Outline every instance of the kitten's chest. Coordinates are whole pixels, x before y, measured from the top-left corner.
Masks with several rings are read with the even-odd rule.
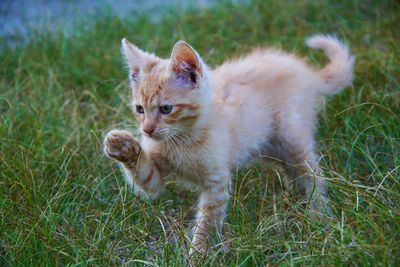
[[[165,156],[173,172],[181,179],[190,182],[198,184],[202,184],[204,179],[209,175],[210,171],[210,166],[209,166],[205,151],[199,150],[194,146],[192,147],[186,146],[167,150],[169,151]]]

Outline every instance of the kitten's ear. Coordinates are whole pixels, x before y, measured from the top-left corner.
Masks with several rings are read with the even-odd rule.
[[[183,41],[178,41],[174,46],[172,51],[169,69],[179,76],[183,75],[183,76],[187,77],[190,82],[195,83],[197,82],[197,78],[203,74],[203,68],[201,60],[196,51],[189,45]]]
[[[130,78],[134,80],[136,79],[140,71],[145,67],[146,63],[146,58],[148,57],[148,53],[145,52],[138,48],[134,45],[132,44],[124,38],[122,38],[121,52],[129,70],[130,74]]]

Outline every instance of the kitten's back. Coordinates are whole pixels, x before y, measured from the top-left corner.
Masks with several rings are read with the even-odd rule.
[[[322,35],[314,35],[307,39],[308,46],[321,49],[326,53],[330,61],[326,66],[319,70],[311,66],[303,59],[295,55],[276,49],[257,48],[247,55],[238,59],[225,62],[214,70],[214,74],[216,89],[222,92],[225,97],[238,87],[244,87],[248,90],[255,91],[261,90],[265,93],[274,94],[278,91],[280,95],[287,93],[298,93],[306,89],[310,93],[328,95],[337,93],[352,83],[354,59],[346,45],[334,37]]]

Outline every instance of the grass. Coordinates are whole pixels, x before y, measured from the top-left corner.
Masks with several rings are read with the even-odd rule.
[[[31,43],[0,51],[0,265],[8,266],[31,265],[140,265],[185,266],[185,229],[191,222],[196,193],[186,191],[171,183],[166,193],[152,203],[139,199],[129,191],[117,166],[102,155],[101,144],[104,133],[115,127],[135,127],[128,103],[129,92],[119,53],[120,39],[125,36],[140,47],[166,57],[176,40],[184,39],[194,46],[210,65],[217,65],[227,58],[249,51],[251,47],[263,45],[276,46],[308,56],[315,65],[324,60],[323,53],[305,48],[304,37],[316,32],[332,33],[347,41],[357,57],[353,87],[327,100],[320,114],[317,138],[322,156],[321,163],[330,186],[330,194],[337,219],[311,222],[300,206],[285,194],[279,181],[280,171],[267,171],[260,165],[237,171],[227,219],[226,238],[231,242],[228,254],[217,250],[201,259],[203,266],[323,265],[381,265],[398,266],[400,255],[400,56],[399,41],[400,7],[396,1],[254,1],[240,6],[225,3],[206,10],[181,12],[172,11],[156,24],[143,15],[133,20],[106,16],[89,28],[67,35],[62,31],[37,34]],[[171,242],[170,232],[175,232],[175,242]]]

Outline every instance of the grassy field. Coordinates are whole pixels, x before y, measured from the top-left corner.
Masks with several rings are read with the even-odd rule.
[[[352,51],[357,56],[354,85],[341,94],[327,100],[320,113],[317,139],[323,157],[321,163],[330,187],[329,191],[337,220],[323,219],[319,222],[311,222],[300,206],[283,191],[280,181],[281,171],[266,168],[260,165],[237,171],[227,219],[226,237],[231,249],[226,253],[216,248],[201,260],[203,266],[328,265],[400,265],[400,47],[400,7],[397,1],[259,1],[240,6],[222,4],[210,9],[180,13],[173,10],[156,25],[144,16],[123,20],[110,16],[102,18],[91,29],[79,30],[67,37],[61,30],[52,34],[38,33],[31,43],[0,52],[0,266],[39,265],[138,265],[185,266],[186,250],[185,228],[191,224],[197,193],[184,190],[172,183],[167,186],[169,190],[156,201],[150,202],[139,199],[129,191],[117,166],[101,154],[102,138],[107,131],[116,127],[132,129],[136,126],[128,103],[129,91],[120,56],[120,39],[125,36],[140,47],[166,57],[177,40],[184,39],[195,47],[211,66],[220,64],[224,59],[247,52],[254,46],[275,46],[307,56],[315,64],[326,62],[323,53],[305,48],[304,37],[317,32],[335,34],[349,43]]]

